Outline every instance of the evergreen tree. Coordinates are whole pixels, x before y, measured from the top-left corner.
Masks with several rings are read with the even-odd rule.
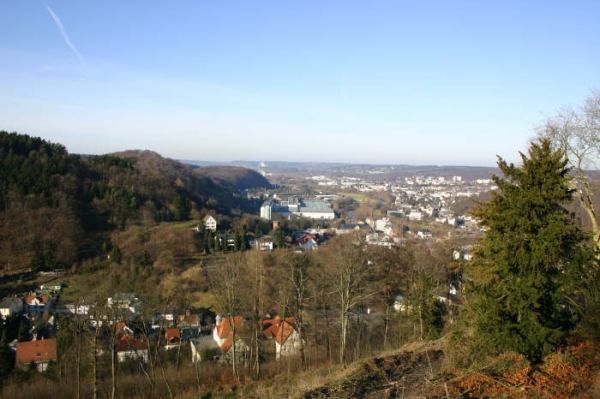
[[[274,245],[278,248],[283,248],[285,243],[285,234],[280,226],[279,228],[275,229],[273,233],[273,239]]]
[[[233,236],[234,242],[234,251],[239,251],[241,247],[241,243],[242,239],[241,240],[241,235],[240,231],[236,229],[234,232]]]
[[[202,245],[202,248],[205,254],[209,254],[211,252],[210,250],[210,246],[211,236],[209,231],[208,230],[204,230]]]
[[[13,368],[14,364],[14,353],[9,349],[8,344],[9,343],[8,336],[8,332],[6,328],[1,328],[0,331],[0,387],[3,381],[8,375]]]
[[[470,301],[475,314],[476,348],[494,352],[510,350],[523,354],[531,362],[538,362],[560,344],[574,324],[575,319],[567,304],[569,295],[576,291],[575,285],[579,279],[577,270],[589,259],[588,252],[584,246],[585,237],[562,206],[571,200],[569,172],[563,152],[553,150],[548,140],[542,139],[531,144],[527,156],[521,153],[522,167],[517,167],[499,158],[498,165],[504,176],[492,178],[500,190],[493,193],[490,201],[480,205],[474,213],[487,232],[476,251],[470,274],[471,284]]]
[[[20,322],[18,330],[18,337],[17,337],[19,342],[28,341],[31,339],[30,328],[30,323],[28,319],[22,316],[19,320]]]
[[[112,249],[110,253],[110,259],[111,261],[116,263],[120,263],[122,259],[122,255],[121,251],[119,247],[115,245]]]
[[[241,235],[240,250],[243,251],[247,250],[249,245],[248,240],[248,235],[247,226],[245,225],[244,224]]]

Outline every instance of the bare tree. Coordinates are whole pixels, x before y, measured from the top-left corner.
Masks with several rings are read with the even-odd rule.
[[[600,157],[600,91],[594,91],[586,100],[583,106],[578,109],[567,107],[560,109],[555,116],[547,118],[542,125],[536,129],[538,137],[545,137],[551,140],[554,146],[562,150],[568,159],[571,170],[575,192],[575,197],[588,216],[591,226],[594,241],[597,250],[600,250],[600,226],[589,176],[589,171],[597,169],[597,161]]]
[[[243,260],[237,253],[228,258],[222,266],[214,283],[216,290],[218,303],[221,310],[223,312],[230,325],[231,332],[232,370],[234,378],[238,376],[238,361],[236,343],[238,332],[236,320],[236,314],[240,309],[241,292],[243,291],[243,275]]]
[[[337,297],[340,311],[340,338],[339,359],[340,363],[345,362],[348,338],[350,317],[350,311],[355,308],[369,296],[366,283],[369,269],[363,243],[361,237],[352,235],[353,236],[342,236],[332,241],[327,249],[326,260],[325,277],[329,280],[333,294]]]
[[[293,308],[300,344],[301,363],[304,369],[306,366],[306,357],[304,345],[304,328],[303,317],[304,307],[307,299],[308,289],[307,283],[309,279],[308,268],[309,270],[310,260],[305,253],[297,254],[293,252],[287,262],[289,274],[289,280],[293,293]]]

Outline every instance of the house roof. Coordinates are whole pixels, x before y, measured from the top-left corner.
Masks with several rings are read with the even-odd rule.
[[[293,317],[289,317],[282,319],[277,315],[274,319],[270,320],[265,320],[261,322],[264,329],[263,334],[265,337],[274,339],[278,344],[284,344],[287,340],[293,333],[296,329],[295,326],[296,319]]]
[[[124,336],[115,343],[115,350],[118,352],[136,351],[143,350],[148,350],[148,340],[144,338],[134,338],[131,336],[127,335]]]
[[[25,303],[29,305],[33,304],[33,303],[37,297],[34,295],[29,295],[25,297]]]
[[[317,243],[317,237],[314,235],[305,235],[301,237],[298,240],[299,243],[304,244],[308,243],[311,240]]]
[[[0,302],[0,308],[10,308],[10,306],[14,303],[19,304],[19,301],[22,305],[22,301],[20,298],[10,297],[4,297]]]
[[[57,359],[56,340],[53,338],[49,339],[21,342],[17,343],[17,364],[20,365],[28,364],[32,362],[39,363],[44,363]]]
[[[165,335],[167,343],[171,343],[181,341],[182,336],[180,330],[176,328],[168,328],[170,329],[166,329]]]
[[[27,297],[26,295],[24,302],[28,305],[34,305],[36,300],[37,299],[41,305],[44,305],[48,303],[51,298],[50,296],[46,295],[36,296],[38,295],[28,295]]]
[[[120,335],[129,335],[133,334],[133,330],[127,326],[126,322],[121,320],[113,326],[113,333],[115,336]]]
[[[219,346],[223,351],[227,351],[231,347],[233,340],[233,331],[232,326],[231,317],[224,317],[220,322],[216,324],[215,329],[219,338],[225,341]],[[233,318],[236,332],[240,330],[243,326],[244,320],[242,316],[234,316]]]
[[[216,326],[217,331],[219,338],[225,338],[232,334],[232,328],[231,317],[225,317]],[[235,325],[236,331],[242,328],[244,320],[242,316],[234,316]]]
[[[200,316],[197,314],[185,314],[183,315],[178,315],[177,318],[177,325],[180,326],[199,326],[200,324]]]

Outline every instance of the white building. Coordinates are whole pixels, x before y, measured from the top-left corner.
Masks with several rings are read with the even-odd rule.
[[[203,220],[204,222],[205,229],[210,230],[214,232],[217,230],[217,220],[211,215],[206,215]]]
[[[264,219],[271,220],[272,214],[273,202],[271,201],[265,201],[261,207],[260,210],[260,217]]]
[[[423,213],[419,211],[413,210],[408,214],[409,221],[410,220],[422,220],[423,216]]]
[[[265,201],[261,207],[260,212],[261,218],[271,220],[273,213],[278,213],[285,216],[292,216],[303,217],[311,219],[322,219],[331,220],[335,218],[335,214],[328,202],[320,201],[305,201],[293,197],[285,201]]]

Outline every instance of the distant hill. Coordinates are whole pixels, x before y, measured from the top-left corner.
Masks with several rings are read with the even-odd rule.
[[[333,177],[350,176],[376,178],[391,180],[397,178],[417,176],[440,176],[448,178],[455,176],[461,176],[464,181],[476,179],[489,178],[494,174],[500,173],[497,167],[490,167],[442,165],[408,165],[404,164],[390,165],[310,162],[276,161],[269,162],[249,161],[240,160],[225,162],[215,162],[192,160],[184,160],[183,163],[195,166],[236,166],[280,174],[323,174]]]
[[[234,166],[207,166],[203,167],[199,167],[194,170],[197,175],[210,178],[218,184],[238,189],[243,189],[272,188],[272,184],[264,177],[256,171],[244,167]]]

